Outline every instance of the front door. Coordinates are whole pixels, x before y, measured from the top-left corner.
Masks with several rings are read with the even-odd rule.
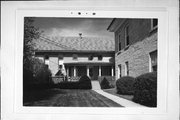
[[[89,75],[92,81],[93,80],[98,80],[98,78],[99,72],[98,74],[99,67],[97,66],[91,66],[89,69]]]

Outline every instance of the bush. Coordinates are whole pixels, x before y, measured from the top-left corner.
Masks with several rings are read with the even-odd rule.
[[[156,107],[157,105],[157,72],[151,72],[153,73],[148,73],[138,76],[135,80],[134,87],[135,91],[133,101],[141,104],[144,105],[152,107]]]
[[[117,92],[118,94],[131,95],[135,92],[134,91],[133,85],[135,80],[133,77],[127,76],[123,76],[125,77],[122,77],[116,81],[116,86]]]
[[[104,78],[100,83],[101,89],[107,89],[111,88],[110,82],[104,77]]]
[[[33,69],[34,67],[33,73],[34,71],[34,77],[36,81],[36,84],[47,84],[52,83],[51,76],[52,75],[50,69],[49,71],[48,67],[43,63],[44,62],[38,59],[34,59],[33,64]]]
[[[69,81],[61,82],[55,86],[61,89],[92,89],[91,81],[88,76],[84,75],[86,76],[82,76],[79,80],[80,81]]]
[[[79,88],[82,89],[92,89],[91,81],[89,77],[86,75],[82,76],[79,80]]]

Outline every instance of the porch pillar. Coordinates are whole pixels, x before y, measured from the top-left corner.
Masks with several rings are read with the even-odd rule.
[[[76,66],[74,66],[74,77],[76,77]]]
[[[87,75],[89,78],[89,66],[87,66]]]
[[[101,66],[99,66],[99,76],[101,76]]]
[[[69,67],[67,67],[67,75],[69,78]]]
[[[111,73],[113,77],[114,75],[114,67],[112,65],[112,70]]]

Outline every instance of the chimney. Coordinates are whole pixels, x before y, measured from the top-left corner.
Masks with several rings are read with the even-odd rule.
[[[82,33],[79,33],[79,36],[81,40],[82,38]]]

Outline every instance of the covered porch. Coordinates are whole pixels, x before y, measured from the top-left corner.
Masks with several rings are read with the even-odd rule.
[[[93,63],[94,64],[90,63],[73,64],[67,63],[69,64],[63,64],[65,65],[66,75],[69,77],[79,77],[85,75],[86,75],[92,80],[98,80],[98,77],[105,76],[115,76],[115,66],[113,64],[107,63],[106,64],[104,63],[105,64],[100,63],[102,64],[98,63],[99,64]]]

